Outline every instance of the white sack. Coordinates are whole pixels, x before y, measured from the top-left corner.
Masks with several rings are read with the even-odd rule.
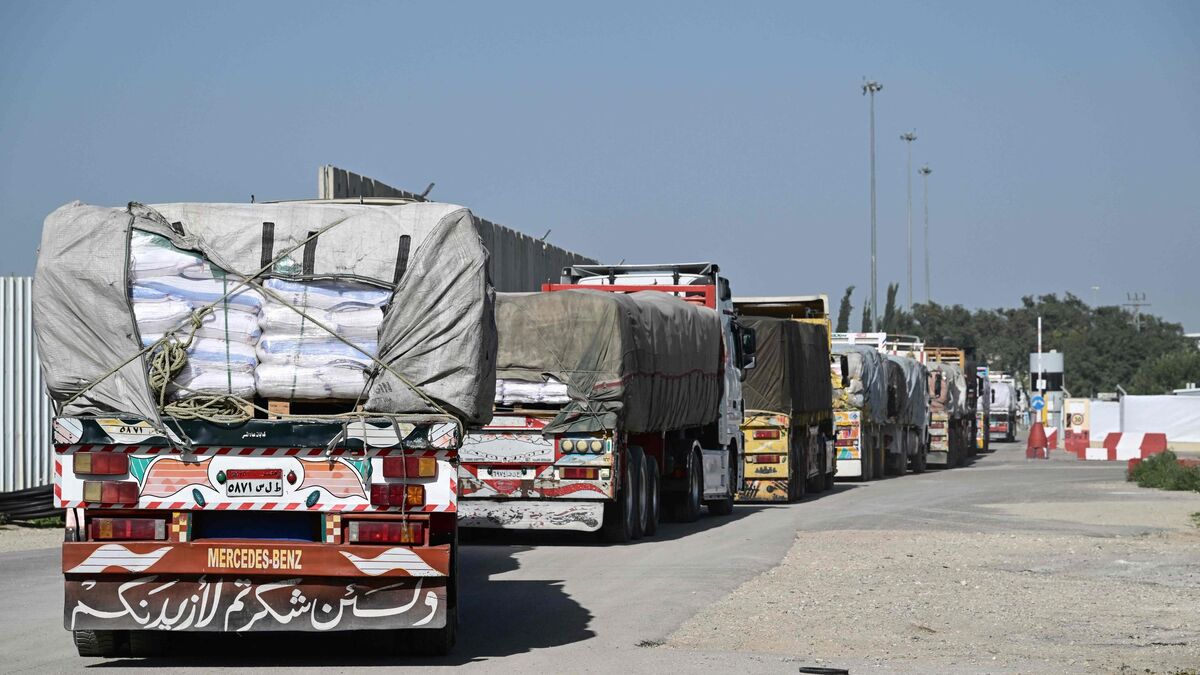
[[[315,367],[311,368],[261,363],[255,370],[256,387],[259,395],[266,398],[289,399],[355,399],[364,394],[367,378],[365,371],[359,368],[331,366]]]

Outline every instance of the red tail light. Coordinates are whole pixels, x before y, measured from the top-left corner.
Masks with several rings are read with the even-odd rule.
[[[779,463],[781,460],[781,455],[777,454],[760,454],[756,455],[747,455],[748,459],[755,463]]]
[[[781,438],[779,429],[759,429],[753,431],[753,439],[758,440],[772,440]]]
[[[355,543],[403,544],[418,545],[424,544],[425,538],[425,527],[423,523],[417,522],[371,521],[349,521],[348,526],[348,543]]]
[[[139,500],[138,483],[131,481],[84,481],[83,486],[83,500],[90,503],[109,504],[136,504]]]
[[[423,506],[425,502],[425,487],[421,485],[410,485],[395,483],[397,484],[371,484],[371,505],[389,507],[412,506]]]
[[[164,540],[166,536],[166,521],[162,519],[148,518],[94,518],[89,521],[88,531],[90,540]]]
[[[598,478],[599,472],[598,468],[572,467],[565,467],[560,469],[562,479],[579,480],[594,480]]]
[[[384,457],[383,462],[383,476],[393,478],[429,478],[437,475],[437,460],[433,457]]]
[[[86,452],[74,453],[72,465],[74,473],[89,475],[124,475],[128,473],[129,467],[129,456],[123,453],[105,452],[96,453]]]

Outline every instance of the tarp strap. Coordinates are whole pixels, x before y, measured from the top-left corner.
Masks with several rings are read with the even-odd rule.
[[[262,222],[262,239],[261,248],[260,267],[265,268],[271,265],[273,259],[274,235],[275,223],[271,222]]]
[[[302,264],[302,274],[305,276],[313,276],[315,267],[315,250],[317,242],[318,231],[310,231],[304,246]]]
[[[408,263],[411,241],[411,237],[406,234],[399,237],[393,284],[397,286],[399,285],[406,271]]]

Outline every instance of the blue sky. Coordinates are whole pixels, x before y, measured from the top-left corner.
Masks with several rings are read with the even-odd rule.
[[[551,3],[6,3],[0,4],[0,229],[0,274],[31,273],[42,217],[63,202],[237,201],[315,196],[317,167],[328,162],[416,190],[436,180],[435,196],[537,236],[552,228],[551,242],[609,261],[716,260],[728,271],[737,294],[829,293],[834,303],[848,284],[857,284],[856,308],[868,294],[868,109],[859,87],[864,74],[885,84],[877,98],[880,303],[885,282],[905,279],[905,147],[898,134],[915,127],[914,167],[929,162],[934,300],[976,307],[1015,306],[1022,295],[1070,291],[1090,302],[1118,304],[1129,290],[1147,292],[1153,312],[1200,332],[1200,3]],[[920,181],[914,176],[914,297],[923,299]]]

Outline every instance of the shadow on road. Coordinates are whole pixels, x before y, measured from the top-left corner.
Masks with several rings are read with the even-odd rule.
[[[327,666],[341,668],[360,666],[439,666],[460,665],[573,643],[595,637],[589,626],[593,615],[563,591],[561,582],[548,580],[507,580],[491,578],[519,568],[516,555],[529,549],[523,546],[465,547],[461,556],[458,639],[455,650],[447,657],[384,656],[378,647],[390,639],[386,632],[331,633],[169,634],[168,658],[136,658],[116,659],[97,664],[92,668],[128,668],[213,669],[225,667],[256,667],[273,668]]]

